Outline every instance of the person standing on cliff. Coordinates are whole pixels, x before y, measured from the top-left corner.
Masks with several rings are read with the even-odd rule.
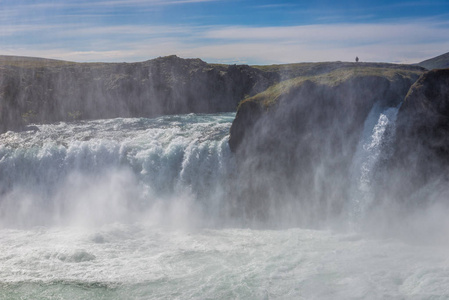
[[[356,64],[359,60],[360,59],[356,56],[355,60],[356,62]]]

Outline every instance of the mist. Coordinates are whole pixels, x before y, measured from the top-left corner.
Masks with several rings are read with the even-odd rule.
[[[299,298],[340,299],[357,298],[446,297],[447,275],[448,198],[444,98],[427,102],[423,88],[429,86],[427,73],[420,67],[369,63],[310,63],[281,66],[211,66],[199,60],[185,60],[171,56],[137,64],[115,64],[51,66],[49,61],[44,68],[10,66],[1,83],[7,87],[0,113],[5,119],[0,137],[0,275],[1,295],[38,298],[51,292],[63,299],[108,298],[223,298],[273,299]],[[434,105],[422,114],[421,108]],[[44,79],[33,84],[34,77]]]
[[[445,181],[441,178],[432,179],[414,192],[405,191],[408,182],[405,170],[392,170],[387,163],[393,156],[397,114],[401,104],[391,107],[377,100],[363,117],[357,116],[361,109],[354,103],[351,110],[344,109],[340,116],[337,112],[338,106],[331,106],[326,110],[327,102],[319,103],[315,112],[305,100],[303,105],[295,111],[290,107],[275,109],[255,123],[252,134],[239,148],[238,153],[233,154],[228,147],[228,131],[234,114],[229,114],[217,122],[214,116],[200,115],[170,116],[153,119],[119,119],[65,123],[57,125],[38,125],[39,131],[9,132],[3,135],[1,174],[2,178],[1,193],[2,226],[8,228],[31,228],[35,226],[78,226],[94,228],[117,222],[128,224],[138,223],[182,229],[234,227],[260,229],[306,228],[370,234],[386,237],[400,237],[417,243],[419,238],[426,242],[443,242],[448,227],[444,217],[447,210]],[[288,115],[293,113],[302,116],[291,126]],[[285,121],[273,124],[272,118]],[[354,127],[354,122],[359,122],[360,127]]]
[[[117,222],[131,223],[138,222],[173,225],[179,228],[202,224],[217,217],[220,213],[218,198],[223,198],[225,187],[220,186],[222,180],[226,180],[230,157],[226,136],[232,114],[228,114],[218,121],[211,123],[212,116],[200,116],[192,115],[163,117],[154,119],[120,119],[97,121],[88,121],[38,126],[40,131],[9,132],[3,135],[1,178],[1,200],[2,225],[7,227],[58,226],[64,225],[97,226]]]
[[[18,84],[27,88],[14,90],[17,108],[2,111],[15,112],[25,124],[38,124],[60,120],[68,123],[22,127],[22,132],[8,132],[2,135],[2,222],[3,226],[70,225],[96,226],[116,222],[137,222],[177,224],[181,227],[246,227],[260,229],[303,228],[365,231],[383,236],[402,235],[410,228],[416,228],[405,236],[437,234],[434,229],[429,234],[417,229],[441,222],[443,235],[447,226],[432,213],[444,207],[444,179],[437,175],[424,178],[410,178],[410,166],[398,163],[396,118],[408,89],[422,71],[417,67],[404,67],[399,65],[334,63],[278,66],[263,71],[246,66],[210,66],[200,60],[186,60],[171,56],[137,64],[78,64],[56,61],[22,61]],[[266,107],[255,107],[250,97],[273,82],[289,82],[312,74],[314,79],[301,81]],[[205,115],[175,115],[149,119],[125,119],[130,116],[145,117],[183,112],[203,112],[231,110],[247,92],[234,121],[230,115],[216,121]],[[25,100],[37,87],[42,89],[34,106]],[[361,68],[378,68],[384,75],[367,73]],[[409,155],[424,157],[426,149],[417,149]],[[46,67],[39,69],[32,64],[43,62]],[[221,82],[208,88],[208,81]],[[409,227],[416,217],[419,225]],[[32,77],[38,81],[26,87]],[[142,87],[136,86],[136,80],[142,79]]]
[[[445,217],[447,213],[447,164],[445,156],[446,139],[442,129],[433,134],[426,118],[431,118],[441,129],[446,117],[423,116],[417,108],[416,116],[409,114],[408,108],[415,101],[408,96],[407,105],[402,105],[408,89],[403,83],[408,79],[396,76],[393,83],[387,83],[384,78],[372,76],[358,77],[356,69],[348,72],[355,77],[336,86],[329,87],[329,78],[306,80],[287,90],[272,104],[273,90],[242,103],[231,130],[231,145],[236,153],[239,179],[245,183],[242,191],[234,198],[244,205],[245,215],[259,220],[270,228],[299,227],[356,231],[379,237],[398,237],[417,244],[446,244],[448,229]]]

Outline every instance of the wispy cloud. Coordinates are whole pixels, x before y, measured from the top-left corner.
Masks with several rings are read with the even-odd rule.
[[[220,0],[97,0],[93,1],[85,0],[45,0],[37,2],[31,2],[25,3],[20,1],[11,3],[7,6],[5,4],[6,9],[10,10],[14,9],[27,10],[37,10],[50,9],[54,10],[61,9],[67,9],[86,8],[105,7],[118,8],[126,6],[127,7],[135,7],[139,8],[143,7],[160,6],[176,5],[200,3],[222,1]]]
[[[442,23],[426,23],[414,22],[416,23],[364,24],[334,24],[295,26],[281,27],[245,27],[239,26],[227,27],[215,29],[205,32],[205,36],[209,38],[229,40],[241,40],[246,41],[259,40],[282,41],[292,43],[344,43],[359,44],[383,42],[422,42],[439,39],[444,39],[449,32],[447,27],[441,27]]]
[[[360,9],[356,8],[352,11],[353,17],[351,21],[316,24],[281,26],[229,25],[213,22],[217,12],[205,24],[195,18],[204,20],[204,15],[189,14],[184,12],[184,5],[219,2],[220,6],[230,0],[108,0],[89,1],[85,0],[46,0],[38,2],[15,2],[11,0],[0,2],[0,54],[39,56],[78,61],[137,61],[170,54],[177,54],[183,57],[199,57],[211,62],[228,62],[257,64],[331,60],[353,60],[356,55],[363,60],[398,62],[416,62],[449,51],[449,20],[444,14],[423,18],[404,18],[368,22]],[[259,7],[261,11],[268,11],[272,8],[288,10],[289,3],[280,2],[259,4],[252,2],[251,8]],[[177,19],[170,13],[179,11],[184,20]],[[317,7],[309,7],[301,16],[312,12]],[[413,2],[404,2],[406,6],[419,5]],[[158,18],[164,22],[151,21],[151,17]],[[152,9],[157,10],[155,14],[149,13]],[[141,18],[137,21],[136,14]],[[190,13],[194,11],[185,9]]]
[[[367,61],[416,62],[445,52],[449,49],[448,28],[445,23],[420,21],[412,23],[370,24],[345,24],[269,27],[215,26],[113,26],[91,27],[87,24],[76,27],[56,25],[52,28],[47,27],[41,28],[46,32],[51,32],[50,36],[41,36],[44,42],[31,48],[25,43],[7,47],[0,45],[0,51],[5,54],[38,55],[55,58],[79,61],[137,61],[170,54],[177,54],[184,57],[200,57],[212,62],[237,62],[254,64],[311,61],[352,60],[356,55]],[[35,29],[28,27],[18,27],[14,30],[23,31],[30,30],[30,34],[35,34]],[[52,37],[67,38],[63,43],[52,39]]]
[[[289,8],[294,7],[297,5],[290,3],[279,3],[277,4],[273,4],[257,5],[253,7],[258,8],[265,9],[280,8]]]
[[[0,37],[13,36],[15,36],[19,34],[33,34],[33,33],[45,30],[50,30],[54,29],[54,25],[13,25],[11,26],[3,26],[0,31]]]
[[[117,6],[124,5],[128,6],[135,5],[174,5],[179,4],[198,3],[205,2],[220,1],[218,0],[111,0],[109,1],[102,1],[92,2],[93,5],[108,5]]]
[[[223,0],[96,0],[92,1],[88,0],[44,0],[42,1],[7,1],[7,4],[0,4],[0,26],[11,24],[24,24],[22,23],[35,24],[41,22],[51,22],[55,20],[68,20],[81,21],[85,18],[91,18],[96,15],[99,19],[103,16],[119,16],[122,14],[130,14],[134,15],[156,11],[166,8],[192,4],[219,2]]]

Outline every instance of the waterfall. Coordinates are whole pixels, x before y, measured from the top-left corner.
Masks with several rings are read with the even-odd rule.
[[[45,125],[38,125],[39,131],[9,132],[0,136],[0,218],[2,226],[25,226],[63,224],[79,224],[96,225],[114,222],[132,222],[136,220],[159,223],[182,222],[183,226],[197,222],[219,223],[245,207],[245,203],[241,203],[233,198],[243,193],[253,174],[237,175],[235,161],[228,145],[229,129],[235,115],[230,113],[211,115],[200,115],[196,114],[167,116],[151,119],[123,119],[101,120]],[[388,153],[387,127],[394,125],[398,108],[386,108],[376,103],[367,117],[351,166],[350,197],[344,212],[349,214],[351,222],[358,224],[366,213],[373,200],[372,182],[374,170],[381,155]],[[317,201],[307,202],[302,195],[289,195],[287,190],[259,196],[266,197],[269,205],[260,208],[276,212],[275,205],[281,215],[272,215],[275,225],[286,219],[286,226],[308,225],[306,217],[311,214],[317,215],[322,210]],[[322,174],[326,184],[332,183],[335,178],[328,174]],[[257,178],[263,178],[266,174],[260,171]],[[344,188],[335,183],[331,188]],[[283,178],[278,178],[278,184],[282,183]]]
[[[387,131],[394,134],[394,127],[399,107],[383,107],[377,102],[371,110],[364,124],[363,131],[356,150],[351,168],[351,197],[348,212],[350,216],[350,221],[357,224],[363,218],[372,202],[373,198],[373,192],[372,188],[374,171],[382,155],[388,155],[388,149],[394,136],[386,136]]]
[[[228,135],[234,113],[212,115],[188,115],[168,116],[152,119],[121,119],[88,121],[37,126],[40,131],[10,132],[0,135],[0,299],[134,299],[235,299],[297,299],[428,298],[447,299],[449,282],[447,248],[433,248],[424,240],[411,235],[416,246],[399,240],[366,238],[365,231],[355,233],[323,229],[298,228],[298,223],[289,223],[283,228],[275,227],[289,216],[296,221],[309,214],[324,219],[321,213],[328,203],[304,197],[303,186],[288,194],[284,173],[280,172],[261,181],[257,187],[279,185],[271,194],[258,193],[253,200],[272,199],[262,210],[285,204],[285,215],[272,215],[274,225],[265,230],[244,222],[239,224],[235,215],[226,215],[229,208],[239,210],[246,205],[231,196],[240,194],[251,181],[268,175],[256,168],[238,175],[239,167],[228,146]],[[342,215],[349,211],[354,223],[362,224],[371,204],[373,176],[377,164],[388,152],[390,126],[394,126],[397,109],[376,105],[367,118],[352,163],[352,177],[341,181],[336,176],[348,175],[346,166],[331,174],[322,160],[340,158],[329,144],[330,156],[326,151],[312,167],[318,168],[317,188],[328,188],[321,195],[332,196],[334,189],[352,187],[351,201],[334,197],[348,204]],[[448,238],[447,210],[436,207],[431,213],[399,220],[407,227],[423,228],[423,234],[437,233],[438,243]],[[269,157],[262,157],[259,162],[268,164],[279,159]],[[376,219],[376,226],[381,226],[382,220]]]
[[[87,121],[49,125],[38,125],[39,131],[9,132],[0,136],[0,219],[3,224],[25,226],[32,225],[78,223],[99,223],[119,221],[132,221],[144,212],[153,214],[150,219],[170,218],[166,214],[181,212],[174,219],[187,218],[188,209],[192,208],[197,213],[203,213],[211,216],[220,212],[219,205],[223,187],[221,183],[226,179],[228,170],[232,165],[228,142],[228,134],[234,113],[214,115],[198,115],[194,114],[162,117],[153,119],[122,119]],[[153,212],[156,208],[165,211],[157,216]],[[202,205],[192,203],[201,201]]]

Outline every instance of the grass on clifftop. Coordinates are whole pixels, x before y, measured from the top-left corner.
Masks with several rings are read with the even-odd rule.
[[[8,66],[26,68],[32,68],[51,67],[62,66],[73,65],[77,63],[73,62],[59,60],[40,58],[29,57],[15,56],[6,56],[0,55],[0,66]]]
[[[76,62],[59,60],[42,58],[29,57],[15,56],[10,56],[0,55],[0,67],[14,67],[27,69],[48,68],[73,67],[73,66],[80,67],[101,68],[120,64],[124,64],[122,63],[95,62],[86,62],[82,63]],[[132,65],[134,63],[128,63],[128,65]]]
[[[365,67],[361,65],[354,65],[353,66],[333,70],[327,73],[317,75],[305,76],[301,76],[286,80],[272,86],[266,90],[252,97],[244,99],[239,106],[248,101],[256,102],[265,107],[268,107],[276,103],[280,97],[301,86],[304,82],[309,81],[323,85],[331,86],[336,86],[351,78],[360,77],[375,76],[384,77],[391,81],[396,76],[401,76],[406,78],[410,78],[413,76],[418,76],[422,74],[423,70],[404,68],[405,69],[395,68],[375,67],[371,66]]]
[[[266,72],[271,72],[279,74],[285,78],[292,78],[302,76],[314,76],[331,72],[335,70],[355,68],[377,68],[413,70],[421,70],[418,66],[394,64],[388,63],[357,62],[359,63],[351,62],[345,62],[338,61],[334,62],[328,62],[306,63],[283,64],[277,65],[251,66]]]

